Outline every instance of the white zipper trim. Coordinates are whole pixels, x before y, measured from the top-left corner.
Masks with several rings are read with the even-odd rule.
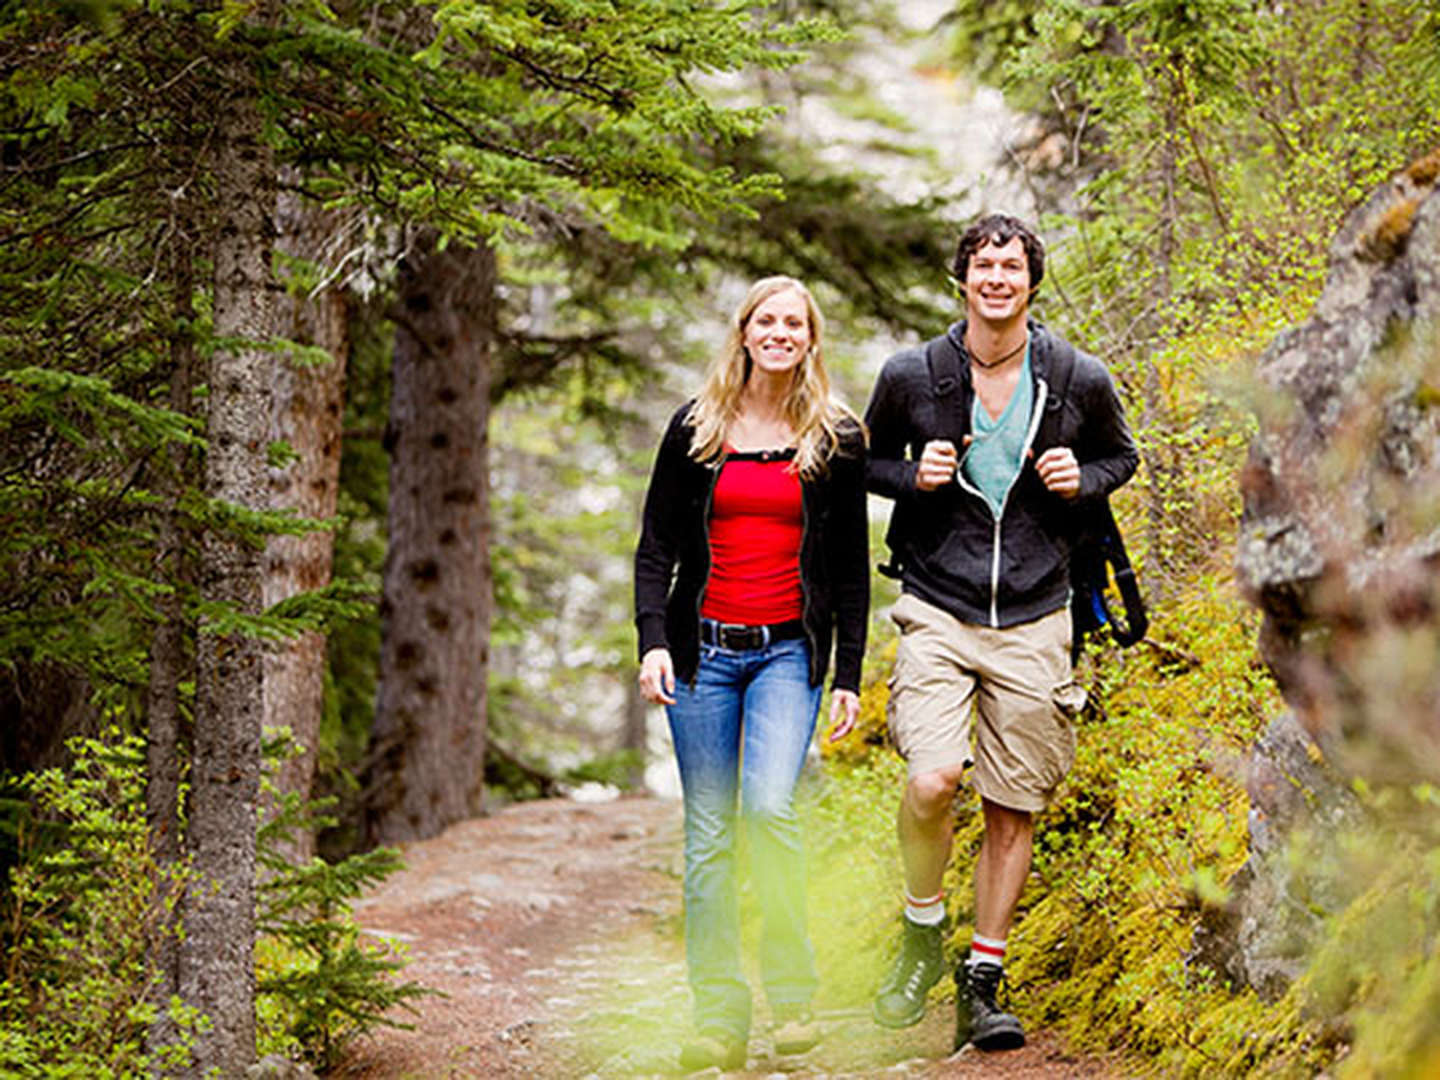
[[[1024,444],[1021,451],[1019,468],[1004,492],[998,512],[991,508],[995,520],[992,540],[990,616],[990,628],[999,628],[998,609],[998,586],[999,582],[1003,517],[1009,496],[1025,466],[1025,462],[1043,419],[1049,387],[1043,378],[1036,376],[1036,399],[1032,406],[1032,415]],[[974,495],[990,508],[990,501],[983,493],[964,479],[963,468],[964,462],[974,444],[972,439],[971,447],[967,447],[956,468],[955,480],[962,489]]]

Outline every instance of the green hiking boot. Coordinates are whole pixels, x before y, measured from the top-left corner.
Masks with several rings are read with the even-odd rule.
[[[873,1002],[872,1014],[876,1023],[887,1028],[904,1028],[917,1023],[924,1015],[928,992],[939,980],[944,970],[943,947],[944,925],[922,926],[902,918],[903,928],[899,951],[890,972],[879,988]]]

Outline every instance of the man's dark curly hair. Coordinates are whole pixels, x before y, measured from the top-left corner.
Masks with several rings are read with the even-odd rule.
[[[1027,224],[1013,216],[999,213],[985,215],[968,226],[959,239],[952,267],[953,276],[963,286],[967,276],[969,261],[977,250],[989,243],[1002,247],[1017,236],[1021,239],[1027,258],[1031,292],[1037,288],[1043,279],[1045,255],[1043,243]]]

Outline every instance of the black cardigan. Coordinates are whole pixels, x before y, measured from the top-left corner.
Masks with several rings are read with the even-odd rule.
[[[654,647],[669,647],[678,680],[692,682],[698,665],[700,608],[710,565],[708,533],[712,494],[726,456],[699,463],[690,454],[694,430],[688,421],[692,401],[675,412],[659,447],[645,503],[641,535],[635,558],[635,605],[640,657]],[[868,522],[865,487],[865,446],[859,427],[842,430],[842,446],[820,476],[802,480],[803,532],[800,560],[805,634],[811,649],[811,685],[822,685],[834,642],[836,659],[835,688],[858,691],[868,620],[869,592]]]

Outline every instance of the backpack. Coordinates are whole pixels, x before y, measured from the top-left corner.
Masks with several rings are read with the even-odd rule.
[[[1142,640],[1148,628],[1148,614],[1120,532],[1106,496],[1077,504],[1075,533],[1071,546],[1070,569],[1072,626],[1072,661],[1078,657],[1085,636],[1108,625],[1114,642],[1126,648]],[[927,342],[925,353],[942,436],[962,445],[954,400],[960,380],[960,352],[947,334]],[[1053,394],[1047,398],[1041,429],[1058,422],[1075,366],[1076,352],[1068,342],[1052,335],[1051,380]],[[896,501],[885,540],[892,554],[889,562],[879,567],[881,572],[897,579],[903,572],[902,557],[908,546],[910,504]],[[1119,609],[1112,605],[1111,579],[1121,602]]]

